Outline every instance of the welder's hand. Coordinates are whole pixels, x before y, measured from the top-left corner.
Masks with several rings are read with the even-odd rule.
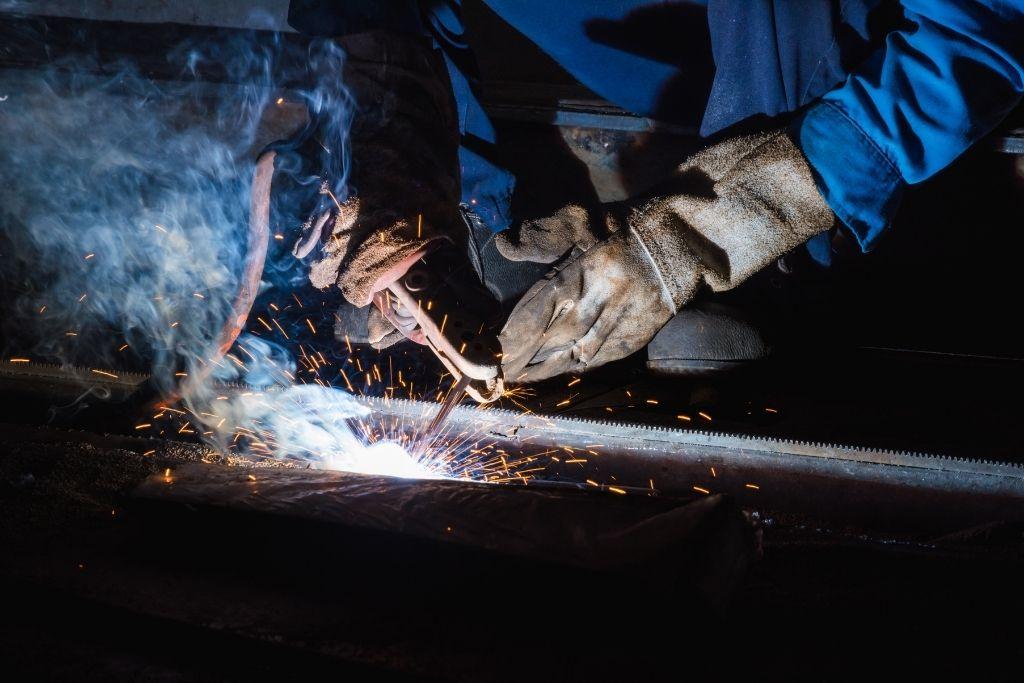
[[[503,371],[507,382],[534,382],[567,372],[581,372],[626,356],[643,348],[669,319],[705,286],[716,292],[732,288],[791,249],[833,226],[835,217],[818,191],[805,158],[785,133],[776,132],[730,139],[704,150],[682,165],[658,198],[637,203],[611,204],[598,222],[579,208],[565,209],[551,219],[526,225],[520,235],[500,236],[496,246],[509,259],[549,262],[568,254],[550,275],[530,289],[516,306],[501,333]],[[612,235],[595,243],[595,234]]]
[[[402,276],[408,267],[444,239],[462,244],[466,229],[458,214],[459,187],[457,115],[443,59],[424,38],[380,32],[345,37],[341,42],[346,54],[343,74],[325,74],[320,77],[340,79],[351,99],[351,128],[347,137],[336,135],[341,122],[330,112],[322,112],[305,132],[301,143],[290,147],[278,145],[274,185],[286,186],[277,176],[292,174],[301,178],[291,184],[305,191],[301,202],[290,202],[295,210],[306,212],[293,252],[297,258],[311,257],[310,282],[321,289],[338,286],[348,301],[357,306],[368,306],[374,295]]]
[[[367,323],[368,340],[372,348],[383,350],[409,337],[409,331],[403,333],[399,326],[385,316],[376,300],[381,294],[375,295],[375,301],[369,308]]]

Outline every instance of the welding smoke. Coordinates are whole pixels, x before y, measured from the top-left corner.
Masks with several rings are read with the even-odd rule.
[[[3,252],[5,282],[16,298],[15,309],[7,318],[6,338],[34,338],[33,355],[58,362],[122,367],[126,352],[147,362],[157,385],[164,392],[172,391],[181,375],[197,371],[213,352],[218,332],[228,317],[245,255],[249,191],[263,112],[272,104],[271,55],[242,41],[234,42],[234,60],[216,53],[220,66],[238,78],[216,89],[197,81],[157,82],[142,78],[130,64],[112,69],[83,57],[44,72],[6,71],[0,74],[0,166],[0,210],[4,229]],[[179,55],[183,78],[195,73],[205,60],[202,51],[182,48]]]
[[[310,113],[324,158],[316,166],[327,167],[336,196],[344,197],[350,104],[340,80],[344,53],[334,42],[320,41],[297,49],[278,40],[248,36],[208,45],[184,45],[168,57],[181,68],[176,81],[144,79],[130,63],[112,66],[84,56],[44,71],[0,71],[0,266],[7,303],[4,334],[9,347],[52,362],[114,368],[141,362],[164,394],[176,392],[185,376],[244,381],[258,387],[291,384],[296,367],[287,350],[268,340],[246,334],[227,359],[214,359],[218,334],[231,313],[246,253],[250,186],[257,154],[282,131],[281,105],[300,103]],[[358,446],[346,422],[323,424],[311,409],[338,409],[341,416],[359,417],[354,402],[322,388],[281,390],[292,409],[273,418],[259,401],[223,402],[213,411],[217,393],[208,381],[189,384],[186,400],[195,414],[216,415],[219,424],[228,410],[234,424],[277,429],[278,454],[316,459],[320,451],[331,454],[319,464],[345,464],[342,454]],[[292,173],[290,186],[301,194],[320,188],[320,175],[295,160],[294,145],[279,148],[280,167]],[[269,260],[262,287],[286,289],[305,279],[304,268],[292,259]],[[281,70],[299,64],[303,79],[290,72],[287,98],[282,96]],[[218,85],[201,82],[198,78],[212,69],[224,80]],[[274,225],[290,247],[292,225]],[[308,139],[314,128],[308,120],[299,139]]]
[[[229,451],[241,441],[246,443],[251,453],[310,463],[318,467],[364,473],[416,478],[438,478],[442,472],[413,457],[397,443],[383,442],[366,445],[357,435],[356,424],[371,413],[369,408],[345,392],[313,384],[290,386],[277,391],[253,392],[213,402],[210,407],[219,420],[243,426],[242,430],[234,430],[229,441],[219,444],[222,450]]]

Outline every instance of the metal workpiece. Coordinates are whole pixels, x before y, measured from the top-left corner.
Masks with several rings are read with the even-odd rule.
[[[546,465],[540,479],[657,495],[688,496],[727,493],[734,496],[743,506],[844,517],[858,522],[887,524],[895,519],[921,524],[976,523],[998,520],[1024,521],[1024,467],[1015,464],[854,446],[567,418],[459,405],[448,415],[445,430],[450,435],[470,434],[478,444],[493,443],[521,458],[533,455]],[[411,424],[431,417],[434,411],[418,401],[365,399],[375,418]]]
[[[950,529],[996,521],[1024,521],[1024,466],[981,458],[971,459],[857,446],[540,415],[482,406],[453,406],[436,433],[429,435],[431,449],[455,451],[488,448],[529,464],[532,476],[520,478],[514,472],[498,480],[527,486],[552,485],[592,488],[613,495],[649,495],[693,498],[717,493],[731,494],[745,508],[798,513],[888,528],[905,526]],[[146,375],[91,369],[64,368],[24,363],[0,363],[0,384],[5,390],[67,396],[95,390],[111,397],[125,397],[149,385]],[[371,412],[360,421],[379,428],[388,437],[418,443],[443,407],[431,401],[362,397],[358,398]],[[217,392],[227,395],[253,391],[246,385],[218,384]]]
[[[124,400],[146,386],[151,378],[148,374],[124,371],[114,371],[102,368],[85,368],[52,364],[33,363],[12,359],[0,363],[0,389],[6,393],[50,396],[56,400],[77,398],[87,393],[100,398],[115,401]]]

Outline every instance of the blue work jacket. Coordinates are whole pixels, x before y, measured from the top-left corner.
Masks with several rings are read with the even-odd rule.
[[[810,162],[822,195],[865,251],[873,247],[892,220],[905,186],[930,178],[998,124],[1019,103],[1024,89],[1024,0],[699,0],[668,2],[642,0],[484,0],[493,11],[533,41],[588,88],[635,114],[698,126],[702,135],[728,134],[730,128],[794,112],[793,134]],[[292,0],[290,23],[301,32],[332,36],[380,27],[430,33],[445,54],[460,115],[463,201],[472,204],[494,231],[508,227],[513,177],[490,160],[487,147],[495,142],[495,132],[476,95],[476,72],[461,16],[461,0]],[[821,260],[828,260],[823,241],[811,251]]]

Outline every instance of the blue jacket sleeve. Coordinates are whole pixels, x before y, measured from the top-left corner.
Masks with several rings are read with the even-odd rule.
[[[1024,0],[902,0],[909,28],[889,34],[885,45],[838,87],[812,106],[795,125],[796,138],[814,170],[820,190],[838,217],[850,228],[864,251],[871,249],[894,215],[904,186],[922,181],[938,172],[998,124],[1020,100],[1024,89]]]

